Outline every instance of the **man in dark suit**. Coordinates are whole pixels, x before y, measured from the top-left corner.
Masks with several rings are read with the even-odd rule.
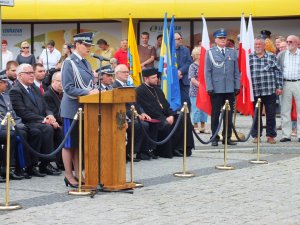
[[[42,138],[41,153],[48,154],[52,152],[54,148],[54,144],[53,140],[54,136],[54,132],[60,132],[60,128],[54,117],[52,112],[47,109],[45,101],[40,91],[34,84],[34,72],[32,66],[28,64],[22,64],[17,67],[17,71],[18,81],[16,85],[10,90],[9,94],[12,104],[13,108],[18,116],[20,117],[24,123],[30,127],[36,128],[40,130],[42,134]],[[61,172],[55,169],[50,163],[53,159],[42,159],[39,166],[40,172],[45,173],[49,175],[59,175]]]
[[[137,154],[137,159],[146,160],[155,159],[159,158],[155,155],[154,156],[152,149],[150,149],[150,146],[144,134],[140,125],[137,120],[134,120],[134,127],[135,131],[134,146],[135,151]],[[145,130],[148,131],[149,127],[148,123],[144,122],[143,120],[147,119],[151,119],[148,115],[144,113],[140,107],[135,103],[126,103],[126,113],[128,120],[128,124],[129,128],[127,130],[128,140],[131,140],[131,127],[132,123],[131,118],[131,106],[134,105],[136,110],[140,115],[139,117],[142,123]],[[127,82],[129,75],[129,70],[127,66],[123,64],[119,64],[115,69],[115,81],[112,85],[113,88],[120,88],[125,87],[127,86]],[[130,145],[129,143],[126,147],[127,151],[128,154],[130,152],[131,142],[129,141]]]
[[[24,148],[21,142],[17,140],[17,134],[15,130],[11,129],[11,145],[10,154],[11,158],[9,163],[16,168],[13,174],[11,171],[10,175],[11,179],[16,179],[23,178],[30,179],[31,175],[41,177],[46,175],[38,172],[34,166],[38,163],[37,159],[34,155],[30,154],[28,150]],[[36,149],[40,149],[41,143],[41,132],[37,129],[32,128],[30,129],[23,124],[21,118],[17,116],[15,112],[12,108],[11,102],[9,96],[5,91],[7,88],[8,80],[6,75],[1,75],[0,78],[0,121],[2,121],[5,115],[9,112],[14,120],[19,131],[19,132],[26,141],[28,141],[32,148]],[[0,144],[6,145],[6,127],[2,125],[2,129],[0,131]],[[4,158],[2,165],[4,167],[6,158]],[[1,174],[3,176],[3,170]]]
[[[52,111],[55,118],[59,125],[60,126],[64,125],[62,119],[60,115],[60,108],[61,102],[63,95],[63,91],[61,81],[61,73],[60,71],[53,73],[51,84],[46,92],[45,91],[44,98],[46,102],[47,106],[47,108],[51,111]],[[56,149],[63,140],[63,134],[58,132],[56,132],[56,137],[55,135],[54,142],[55,147]],[[63,169],[64,169],[63,163],[62,160],[62,154],[61,151],[58,155],[57,153],[57,159],[56,164],[58,168]]]
[[[181,99],[181,103],[187,102],[189,109],[191,105],[189,96],[190,82],[188,78],[188,72],[190,64],[193,62],[191,57],[190,50],[182,44],[182,38],[181,34],[177,33],[175,33],[176,53],[178,69],[178,74],[180,87]]]
[[[34,74],[34,84],[39,88],[42,95],[44,95],[47,90],[48,90],[48,86],[43,82],[45,78],[46,74],[45,68],[44,68],[43,64],[39,63],[35,63],[33,66]]]

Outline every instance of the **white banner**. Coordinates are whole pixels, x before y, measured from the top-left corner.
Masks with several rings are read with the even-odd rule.
[[[0,6],[14,6],[14,0],[0,0]]]

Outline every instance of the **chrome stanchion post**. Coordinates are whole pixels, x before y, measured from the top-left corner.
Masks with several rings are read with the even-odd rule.
[[[79,108],[77,114],[78,112],[79,128],[79,163],[78,180],[78,189],[69,191],[68,194],[71,195],[84,196],[93,194],[92,193],[92,191],[87,189],[83,189],[82,186],[82,137],[83,139],[82,130],[82,120],[83,122],[82,113],[82,108]]]
[[[224,142],[224,165],[219,165],[215,167],[216,169],[225,170],[231,170],[236,169],[233,166],[227,165],[227,148],[228,132],[228,112],[230,109],[229,101],[227,99],[223,108],[223,110],[227,110],[225,112],[225,137],[223,138]]]
[[[258,128],[257,135],[257,159],[255,160],[251,160],[250,163],[255,164],[268,164],[268,161],[266,160],[261,160],[260,157],[260,132],[261,134],[260,129],[261,125],[260,121],[262,120],[260,120],[261,114],[261,99],[259,98],[257,102],[256,107],[258,108],[257,112],[258,110],[258,117],[257,115],[258,122],[258,126],[257,130]]]
[[[10,171],[10,136],[11,118],[11,114],[12,113],[8,112],[2,122],[2,125],[5,125],[6,122],[7,139],[6,158],[6,187],[5,200],[5,204],[0,204],[0,211],[13,210],[21,209],[22,208],[19,204],[15,203],[9,203],[9,185],[10,179],[9,175]]]
[[[134,150],[134,134],[135,136],[134,129],[134,119],[136,114],[138,116],[134,106],[133,104],[131,107],[131,150],[130,157],[131,155],[130,166],[130,183],[134,184],[134,187],[137,188],[143,187],[143,185],[142,183],[134,182],[133,167]]]
[[[187,136],[187,117],[188,109],[187,104],[188,103],[184,102],[184,105],[181,111],[184,112],[184,145],[183,166],[183,171],[181,172],[177,172],[173,174],[174,176],[179,177],[186,178],[190,177],[194,177],[195,175],[194,173],[188,172],[186,170],[186,154]]]

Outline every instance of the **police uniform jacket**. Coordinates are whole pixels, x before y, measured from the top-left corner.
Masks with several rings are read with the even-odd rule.
[[[217,46],[216,46],[209,50],[206,54],[205,76],[206,82],[206,91],[212,91],[215,93],[233,93],[235,89],[240,90],[240,78],[237,59],[237,55],[234,49],[225,48],[225,58],[222,53]],[[213,61],[211,58],[212,55]],[[211,52],[211,54],[208,53]]]
[[[65,60],[62,69],[62,84],[64,93],[61,104],[61,117],[73,119],[81,104],[78,103],[78,97],[81,96],[88,95],[89,90],[79,87],[75,80],[75,75],[72,67],[71,60],[73,61],[80,74],[81,79],[86,86],[87,86],[93,83],[94,77],[91,66],[88,62],[86,68],[85,64],[74,54],[70,55],[70,60]]]

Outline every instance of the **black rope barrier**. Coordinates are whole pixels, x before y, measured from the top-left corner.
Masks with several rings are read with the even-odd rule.
[[[180,112],[180,113],[177,120],[175,125],[172,130],[169,134],[164,140],[158,141],[154,141],[148,134],[144,128],[142,123],[141,122],[141,121],[137,115],[137,119],[139,123],[142,128],[142,130],[145,135],[149,141],[153,144],[160,145],[164,144],[168,141],[170,140],[170,139],[173,135],[177,129],[181,120],[183,116],[183,112]]]
[[[238,141],[240,142],[244,142],[248,141],[254,128],[255,122],[257,118],[258,114],[258,107],[255,107],[254,118],[249,132],[246,138],[244,139],[240,139],[237,132],[235,127],[233,123],[232,126],[232,128],[234,133],[237,138]]]
[[[216,131],[211,138],[207,141],[203,141],[200,137],[196,132],[194,128],[193,131],[193,132],[195,136],[198,140],[199,142],[200,140],[200,143],[204,144],[208,144],[214,140],[218,134],[219,130],[220,130],[224,115],[225,111],[225,110],[222,109],[221,116],[220,114],[219,120],[219,124]]]
[[[25,149],[28,149],[30,153],[31,153],[37,157],[39,157],[45,159],[51,158],[57,154],[57,153],[61,151],[67,139],[74,127],[78,120],[74,119],[72,123],[61,144],[52,152],[48,154],[42,154],[38,152],[30,146],[19,131],[19,130],[16,125],[14,127],[16,131],[17,135],[19,135],[22,143],[24,145]]]

